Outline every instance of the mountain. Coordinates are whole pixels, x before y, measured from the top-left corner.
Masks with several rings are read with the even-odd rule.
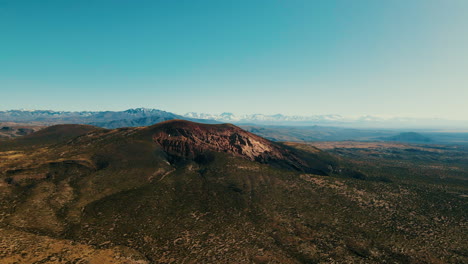
[[[90,262],[95,263],[369,263],[437,263],[431,260],[450,259],[452,263],[463,263],[462,233],[463,205],[443,189],[434,194],[421,189],[421,182],[416,186],[394,183],[394,178],[384,179],[372,169],[369,174],[363,173],[356,166],[307,144],[283,144],[270,141],[230,124],[203,124],[180,120],[170,120],[150,126],[107,129],[83,125],[56,125],[29,135],[26,140],[18,138],[0,146],[0,253],[4,263]],[[445,211],[437,211],[420,195],[429,195],[451,207]],[[434,225],[434,217],[447,224]]]
[[[336,126],[354,128],[382,128],[387,129],[391,128],[395,129],[408,128],[428,129],[441,128],[445,129],[449,128],[458,129],[464,129],[468,128],[468,122],[465,120],[450,120],[434,118],[419,118],[397,117],[382,117],[369,115],[354,117],[347,117],[333,114],[325,115],[299,116],[289,116],[280,114],[270,115],[257,114],[237,115],[232,113],[210,114],[192,112],[184,114],[184,117],[189,118],[217,120],[215,121],[233,123],[241,125],[271,125],[280,126],[311,126],[315,125],[328,126]]]
[[[176,117],[177,115],[167,112],[155,109],[139,108],[134,109],[130,109],[123,111],[80,111],[76,112],[66,111],[38,110],[16,110],[0,111],[0,121],[5,122],[31,122],[35,121],[48,122],[58,122],[69,123],[77,121],[86,122],[104,122],[125,119],[132,119],[153,116],[161,116]]]
[[[147,126],[167,120],[180,119],[203,123],[213,124],[220,123],[232,123],[240,125],[309,126],[336,126],[352,128],[374,128],[387,129],[391,128],[420,129],[464,129],[468,128],[468,122],[459,120],[430,119],[393,117],[389,118],[371,116],[351,117],[346,117],[339,115],[288,116],[280,114],[270,115],[259,114],[241,115],[237,115],[232,113],[212,114],[207,114],[191,112],[184,115],[180,115],[156,109],[139,108],[122,111],[80,111],[76,112],[66,111],[38,110],[16,110],[0,111],[0,122],[6,122],[25,123],[29,125],[33,123],[40,126],[58,124],[87,124],[107,128]]]
[[[180,158],[188,158],[198,161],[208,161],[213,159],[212,154],[216,152],[227,153],[233,156],[241,157],[248,160],[267,164],[281,168],[286,168],[321,175],[327,175],[335,170],[336,162],[330,161],[319,165],[317,162],[308,162],[306,158],[301,158],[299,154],[278,143],[275,143],[248,132],[236,126],[230,124],[210,125],[189,122],[181,120],[173,120],[157,124],[152,132],[154,141],[158,143],[167,154],[176,156]]]
[[[314,122],[317,123],[345,123],[350,120],[339,115],[327,115],[305,116],[286,116],[281,114],[269,115],[258,114],[240,115],[236,115],[232,113],[223,113],[218,115],[214,114],[208,114],[191,112],[184,115],[184,116],[189,118],[204,119],[209,119],[216,120],[222,122],[246,123],[265,124],[277,124],[275,125],[284,124],[310,124]]]
[[[404,132],[397,135],[388,137],[381,137],[377,139],[388,141],[408,142],[419,143],[428,143],[432,141],[432,139],[415,132]]]
[[[186,118],[172,114],[168,115],[156,115],[139,118],[133,119],[126,119],[116,120],[105,122],[92,122],[89,124],[105,128],[110,128],[133,127],[138,127],[145,126],[170,120],[181,119],[187,120],[189,121],[205,123],[210,124],[218,124],[219,122],[209,119],[205,120],[205,119],[202,120],[190,118]]]
[[[107,128],[146,126],[159,122],[175,119],[183,119],[206,123],[219,123],[213,120],[199,120],[191,118],[188,118],[168,112],[156,109],[139,108],[122,111],[80,111],[76,112],[66,111],[38,110],[16,110],[0,111],[0,122],[18,122],[23,123],[32,122],[36,123],[40,122],[42,125],[63,124],[87,124]]]

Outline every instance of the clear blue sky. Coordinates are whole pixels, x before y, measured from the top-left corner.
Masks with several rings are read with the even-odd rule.
[[[0,110],[15,109],[92,110],[120,110],[136,107],[157,108],[177,113],[194,112],[219,113],[223,112],[303,115],[326,114],[359,115],[387,115],[468,119],[468,0],[393,0],[389,1],[367,0],[318,1],[310,0],[190,0],[142,1],[56,0],[0,0]]]

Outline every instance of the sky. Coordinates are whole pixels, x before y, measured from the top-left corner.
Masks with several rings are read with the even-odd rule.
[[[467,0],[398,0],[386,1],[364,0],[170,0],[163,1],[113,0],[52,1],[48,0],[0,0],[0,110],[17,109],[84,110],[121,110],[140,107],[156,108],[180,114],[190,112],[252,114],[318,115],[323,114],[423,117],[468,120],[468,4]]]

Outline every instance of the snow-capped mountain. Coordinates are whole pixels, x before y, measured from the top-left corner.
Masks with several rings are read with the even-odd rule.
[[[258,114],[238,115],[231,113],[211,114],[191,112],[182,116],[188,118],[203,119],[207,119],[230,123],[245,124],[274,125],[296,125],[300,126],[321,125],[325,125],[355,127],[397,128],[412,127],[433,127],[451,127],[464,128],[468,127],[468,121],[447,120],[443,119],[431,118],[392,117],[384,116],[375,116],[369,115],[353,117],[347,117],[335,114],[325,115],[299,116],[298,115],[290,116],[280,114],[270,115]]]
[[[108,128],[144,126],[151,125],[163,121],[175,119],[183,119],[197,122],[208,123],[232,123],[240,125],[245,124],[299,126],[312,126],[316,125],[323,126],[363,127],[384,128],[404,128],[408,127],[415,128],[468,128],[468,121],[457,120],[459,121],[431,118],[387,117],[373,116],[369,115],[354,117],[347,117],[333,114],[327,115],[323,115],[301,116],[297,115],[291,116],[280,114],[271,115],[259,114],[254,114],[238,115],[231,113],[212,114],[191,112],[184,115],[181,115],[156,109],[146,108],[136,108],[123,111],[79,111],[75,112],[71,111],[35,110],[14,110],[0,111],[0,122],[34,122],[47,125],[68,123],[83,124],[89,124]]]
[[[38,110],[14,110],[0,111],[0,122],[33,122],[40,123],[45,125],[74,123],[77,124],[88,124],[108,128],[147,126],[160,122],[175,119],[185,119],[196,122],[211,123],[216,122],[211,120],[187,118],[176,114],[156,109],[142,108],[136,108],[123,111],[76,111],[78,112],[68,111]]]
[[[101,121],[107,121],[119,119],[139,118],[153,116],[157,115],[172,116],[175,118],[180,117],[174,114],[160,110],[144,108],[136,108],[134,109],[130,109],[123,111],[64,111],[42,110],[14,110],[0,111],[0,121],[24,122],[37,121],[51,122],[52,121],[59,121],[67,123],[78,121],[92,121],[96,122]]]
[[[258,114],[240,115],[236,115],[232,113],[212,114],[191,112],[184,115],[186,117],[201,119],[211,119],[222,122],[250,123],[272,123],[295,122],[346,122],[351,120],[342,116],[338,115],[325,115],[303,116],[288,116],[280,114],[270,115]]]

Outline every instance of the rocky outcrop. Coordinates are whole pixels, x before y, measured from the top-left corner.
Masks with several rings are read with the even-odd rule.
[[[152,127],[153,133],[153,140],[159,144],[168,154],[189,158],[194,158],[201,154],[211,151],[226,153],[253,161],[264,163],[272,161],[283,161],[289,163],[298,167],[305,166],[305,163],[288,150],[275,143],[260,137],[231,124],[211,125],[196,123],[180,120],[173,120],[158,124]]]

